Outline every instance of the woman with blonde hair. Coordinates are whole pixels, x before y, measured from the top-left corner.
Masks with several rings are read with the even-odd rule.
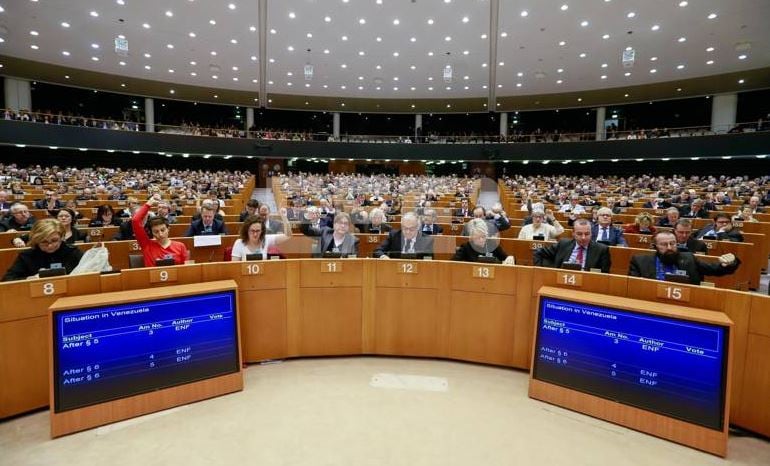
[[[58,220],[49,218],[37,221],[32,228],[29,235],[28,249],[19,253],[15,261],[4,275],[3,281],[37,278],[38,272],[42,269],[64,268],[68,275],[77,266],[83,254],[79,249],[64,242],[65,228]]]
[[[657,230],[654,224],[653,218],[651,214],[647,212],[640,212],[635,218],[634,224],[629,224],[624,227],[624,233],[637,234],[655,234]]]

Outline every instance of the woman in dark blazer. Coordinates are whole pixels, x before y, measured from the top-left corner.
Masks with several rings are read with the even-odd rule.
[[[486,222],[482,219],[473,219],[468,223],[469,235],[469,240],[458,248],[452,260],[470,262],[479,262],[479,257],[493,257],[504,264],[511,265],[515,265],[515,258],[511,255],[507,255],[503,249],[499,246],[499,242],[488,237],[488,227]]]

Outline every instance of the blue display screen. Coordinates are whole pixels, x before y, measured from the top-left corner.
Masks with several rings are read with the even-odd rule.
[[[533,378],[647,410],[717,430],[723,430],[726,382],[725,378],[729,332],[729,327],[719,326],[621,310],[541,296],[534,359]]]
[[[240,371],[235,291],[228,291],[84,309],[53,312],[54,410],[59,412]]]

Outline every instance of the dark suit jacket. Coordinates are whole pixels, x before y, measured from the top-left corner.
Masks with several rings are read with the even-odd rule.
[[[426,230],[427,225],[422,225],[421,230],[423,235],[427,235],[442,234],[443,232],[443,227],[437,224],[434,224],[430,226],[432,227],[430,231]]]
[[[187,231],[186,231],[184,236],[188,237],[202,235],[226,235],[227,233],[225,226],[223,221],[215,218],[213,221],[211,232],[204,232],[204,228],[202,219],[197,220],[193,221]]]
[[[534,265],[548,267],[561,268],[562,264],[568,261],[577,241],[573,239],[563,239],[554,244],[550,245],[534,251],[533,258]],[[589,245],[585,262],[585,269],[598,268],[604,273],[609,273],[611,265],[611,261],[609,251],[609,247],[600,243],[596,243],[592,241]]]
[[[691,237],[686,241],[686,246],[688,250],[687,252],[694,253],[701,253],[708,254],[708,248],[705,242],[694,238],[695,237]]]
[[[371,223],[364,223],[362,224],[357,224],[356,227],[361,233],[374,233],[378,234],[383,233],[387,233],[391,231],[392,227],[386,223],[381,223],[378,230],[373,227]]]
[[[373,255],[378,258],[383,255],[388,255],[393,252],[400,253],[402,250],[402,235],[400,230],[392,230],[379,246],[374,250]],[[415,253],[420,254],[433,254],[433,238],[428,235],[417,234],[414,249]]]
[[[680,217],[687,218],[709,218],[708,211],[702,207],[697,213],[693,213],[689,205],[680,209]]]
[[[716,234],[717,240],[725,240],[733,242],[743,242],[744,238],[740,231],[734,228],[728,232],[721,232]],[[710,224],[702,228],[695,233],[694,236],[697,239],[701,239],[708,233],[712,230],[719,230],[714,224]]]
[[[283,222],[279,221],[280,220],[269,219],[269,224],[267,224],[266,234],[275,234],[284,232],[284,227]]]
[[[35,201],[34,205],[35,209],[48,210],[57,210],[65,207],[65,205],[62,201],[58,200],[55,201],[55,205],[52,209],[48,209],[48,203],[46,199],[41,199]]]
[[[627,243],[623,235],[623,230],[613,225],[609,227],[609,240],[610,245],[614,246],[618,245],[627,246]],[[592,241],[596,241],[599,240],[598,235],[601,230],[599,224],[593,224],[592,229]]]
[[[474,262],[478,262],[479,255],[484,255],[484,251],[479,251],[471,245],[471,241],[468,241],[460,246],[451,260],[457,261]],[[501,262],[505,260],[508,256],[498,243],[495,248],[495,242],[488,240],[487,243],[487,250],[496,258]]]
[[[653,202],[652,201],[648,201],[643,204],[642,208],[655,209],[666,209],[672,206],[672,204],[665,200],[657,204],[657,206],[653,206]]]
[[[719,262],[706,262],[698,260],[693,254],[686,252],[680,252],[677,262],[677,268],[686,272],[689,278],[691,284],[700,284],[703,275],[718,276],[730,274],[734,272],[740,264],[740,260],[736,256],[736,262],[732,265],[723,267]],[[656,255],[635,255],[630,259],[628,276],[656,279]]]

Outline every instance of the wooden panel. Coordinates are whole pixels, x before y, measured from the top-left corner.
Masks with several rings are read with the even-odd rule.
[[[749,332],[765,336],[770,337],[770,306],[770,299],[762,296],[752,295],[751,310]]]
[[[375,335],[374,349],[377,354],[422,356],[445,356],[444,351],[449,314],[448,309],[439,308],[436,290],[408,288],[384,288],[377,290],[375,313]]]
[[[47,315],[47,308],[59,297],[58,293],[42,294],[32,297],[30,288],[32,284],[43,286],[49,282],[53,287],[46,287],[47,290],[55,289],[60,286],[67,289],[66,295],[76,295],[100,292],[99,274],[87,274],[74,276],[65,276],[45,279],[27,280],[0,283],[0,322]]]
[[[515,288],[511,286],[516,276],[516,269],[510,266],[481,264],[461,263],[456,263],[451,265],[451,290],[462,290],[472,292],[480,292],[511,295],[515,295]],[[485,268],[493,272],[483,273]],[[482,273],[478,273],[480,268]]]
[[[362,285],[363,271],[363,261],[352,259],[318,259],[301,261],[300,268],[300,286],[304,288],[309,287],[359,287]],[[329,272],[333,269],[338,270],[335,272]],[[333,267],[328,264],[337,264]]]
[[[514,326],[515,301],[513,297],[508,295],[494,295],[481,292],[451,291],[451,306],[449,328],[449,350],[448,357],[456,359],[504,365],[511,365],[513,357],[513,349],[516,333]]]
[[[726,291],[718,289],[686,284],[670,283],[670,286],[677,288],[687,288],[690,290],[689,297],[689,302],[683,304],[693,307],[715,310],[721,310],[723,301]],[[657,295],[657,289],[661,282],[657,280],[633,277],[628,277],[628,293],[626,297],[644,300],[672,304],[677,304],[678,300],[674,299],[659,298]]]
[[[747,340],[747,355],[745,365],[746,369],[743,382],[743,389],[740,398],[739,412],[740,416],[740,426],[754,431],[766,436],[770,436],[770,410],[767,405],[770,398],[770,357],[770,337],[754,334],[749,334]]]
[[[164,281],[152,282],[153,269],[156,273],[158,268],[145,268],[124,270],[121,272],[124,290],[128,290],[194,283],[200,283],[202,278],[201,266],[196,264],[190,265],[182,265],[170,267],[164,267],[164,269],[171,270],[176,270],[177,274],[176,281]]]
[[[271,359],[280,359],[288,356],[286,297],[284,290],[243,291],[239,293],[241,319],[241,338],[245,362],[256,362]]]
[[[0,323],[0,391],[0,418],[47,406],[48,402],[48,349],[49,341],[47,317],[42,316],[33,318]]]
[[[526,369],[530,368],[533,333],[536,311],[536,299],[531,292],[533,285],[534,276],[539,272],[553,273],[553,270],[530,267],[516,267],[517,273],[515,282],[516,290],[515,302],[516,302],[513,327],[515,331],[512,366],[519,368]]]
[[[206,281],[226,279],[232,279],[239,283],[239,291],[255,290],[286,289],[286,269],[287,265],[286,261],[278,260],[271,260],[269,261],[231,262],[209,264],[202,268],[202,280]],[[259,267],[259,273],[250,273],[258,271],[256,269],[244,270],[243,267],[247,264],[252,267]]]
[[[298,315],[299,353],[291,356],[332,355],[360,354],[362,350],[361,324],[362,318],[362,288],[342,287],[333,288],[304,288],[300,290]],[[320,261],[313,260],[309,263],[315,267],[320,266]]]
[[[407,288],[413,289],[420,288],[425,288],[434,289],[439,287],[439,267],[437,262],[422,260],[409,261],[405,260],[385,260],[377,259],[374,265],[376,269],[376,288],[384,287]],[[416,273],[403,273],[404,264],[412,264],[413,269],[417,271]]]

